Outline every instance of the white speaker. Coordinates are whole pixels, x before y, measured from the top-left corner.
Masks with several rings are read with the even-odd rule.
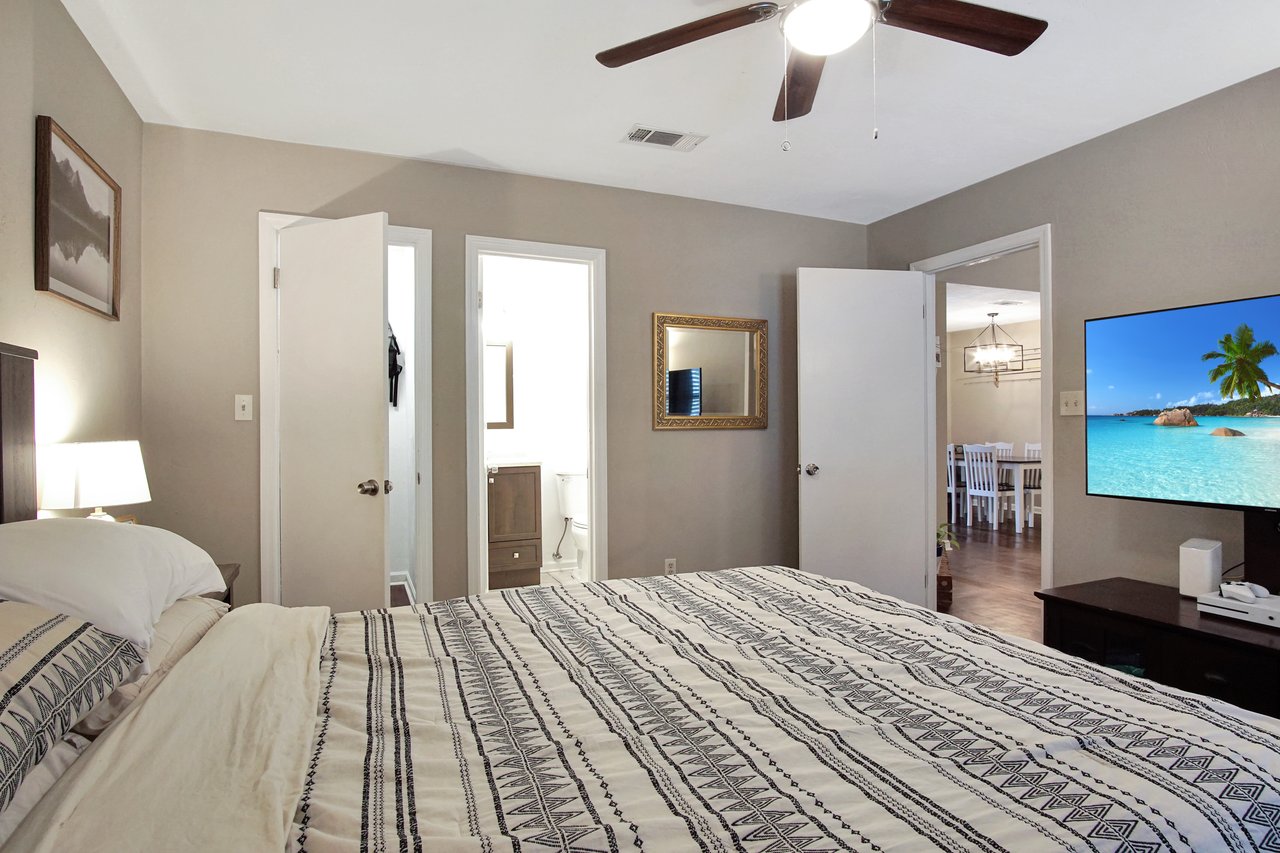
[[[1182,596],[1193,597],[1217,591],[1222,576],[1222,545],[1220,541],[1195,538],[1185,541],[1180,547],[1180,592]]]

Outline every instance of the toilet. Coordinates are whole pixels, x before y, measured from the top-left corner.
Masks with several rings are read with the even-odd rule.
[[[557,492],[562,516],[571,519],[571,534],[577,553],[579,570],[578,575],[581,580],[590,580],[589,493],[587,475],[582,473],[556,473]]]

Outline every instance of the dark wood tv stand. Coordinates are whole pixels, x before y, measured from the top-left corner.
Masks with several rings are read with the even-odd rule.
[[[1124,578],[1110,579],[1042,590],[1035,593],[1044,603],[1044,644],[1094,662],[1132,672],[1173,687],[1212,696],[1258,712],[1280,717],[1280,631],[1214,616],[1200,616],[1194,599],[1183,598],[1175,588]]]

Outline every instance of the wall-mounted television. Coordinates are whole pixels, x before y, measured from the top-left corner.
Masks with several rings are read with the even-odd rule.
[[[1246,510],[1246,561],[1250,558],[1250,529],[1271,528],[1268,537],[1275,537],[1280,503],[1280,294],[1090,320],[1085,322],[1087,494]],[[1280,573],[1278,566],[1245,567],[1250,572]],[[1267,547],[1268,563],[1275,562],[1274,544]]]

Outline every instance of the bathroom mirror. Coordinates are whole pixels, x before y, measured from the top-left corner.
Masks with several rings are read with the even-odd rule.
[[[654,340],[654,429],[763,429],[767,427],[767,320],[654,313],[653,318]]]
[[[513,348],[511,342],[506,343],[486,343],[484,350],[484,411],[487,429],[514,429],[513,356]]]

